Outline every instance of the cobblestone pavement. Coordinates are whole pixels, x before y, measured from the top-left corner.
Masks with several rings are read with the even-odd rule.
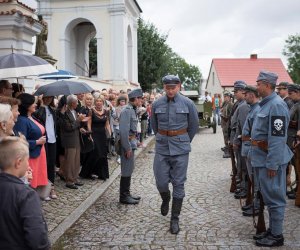
[[[229,193],[230,181],[230,159],[223,159],[221,150],[222,138],[219,127],[216,135],[210,129],[202,129],[193,142],[193,150],[190,156],[190,161],[186,186],[186,194],[180,219],[181,232],[176,236],[170,234],[168,230],[169,226],[170,214],[164,218],[160,213],[160,198],[156,189],[152,170],[153,156],[152,148],[148,148],[137,160],[132,186],[132,193],[140,194],[142,198],[140,204],[134,206],[118,204],[119,178],[117,178],[101,197],[97,201],[54,245],[52,249],[256,249],[252,236],[255,231],[252,224],[252,218],[242,217],[239,201],[234,199],[233,195]],[[294,206],[292,201],[288,201],[285,223],[285,246],[278,249],[300,249],[300,210]]]

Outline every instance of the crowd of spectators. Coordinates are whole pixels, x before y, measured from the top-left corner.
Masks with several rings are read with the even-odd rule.
[[[36,96],[25,92],[24,87],[16,82],[12,84],[6,80],[0,80],[0,139],[13,136],[26,139],[29,149],[29,167],[22,179],[25,184],[32,187],[39,194],[49,190],[47,197],[39,196],[45,200],[59,199],[55,189],[55,182],[58,176],[61,181],[65,181],[66,188],[79,189],[83,184],[82,179],[88,179],[92,180],[99,179],[104,181],[109,178],[109,160],[115,160],[120,164],[120,158],[116,151],[115,143],[119,138],[119,118],[122,110],[128,102],[127,94],[130,90],[122,90],[104,89],[90,93],[62,96]],[[139,142],[137,147],[144,147],[144,139],[153,134],[150,121],[151,113],[151,106],[154,100],[161,96],[160,94],[152,94],[145,92],[141,106],[137,108],[137,113],[139,122],[137,136]]]

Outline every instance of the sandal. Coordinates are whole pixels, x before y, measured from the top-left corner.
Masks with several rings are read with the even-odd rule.
[[[54,187],[53,185],[52,188],[53,189],[51,189],[49,197],[52,199],[57,199],[58,197],[55,192]]]

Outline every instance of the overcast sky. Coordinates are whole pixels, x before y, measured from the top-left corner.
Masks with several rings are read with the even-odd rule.
[[[168,34],[168,38],[167,42],[171,48],[188,62],[199,67],[205,79],[207,78],[212,58],[248,58],[251,53],[257,53],[259,57],[269,58],[280,57],[286,65],[286,58],[281,54],[288,35],[300,34],[300,0],[253,0],[249,1],[243,0],[136,0],[143,11],[142,16],[144,20],[153,23],[162,34]],[[35,0],[20,0],[26,4],[35,7]]]

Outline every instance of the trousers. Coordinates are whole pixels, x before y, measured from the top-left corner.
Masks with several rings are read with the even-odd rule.
[[[121,176],[124,177],[130,177],[132,175],[134,168],[134,154],[135,150],[132,150],[132,154],[130,158],[127,159],[125,156],[125,152],[122,148],[121,151]]]
[[[188,164],[189,154],[178,155],[174,156],[163,155],[156,153],[154,160],[154,164],[153,167],[156,183],[157,188],[160,193],[169,191],[169,183],[171,182],[173,189],[173,198],[183,199],[185,195],[184,184],[186,180],[187,170]]]

